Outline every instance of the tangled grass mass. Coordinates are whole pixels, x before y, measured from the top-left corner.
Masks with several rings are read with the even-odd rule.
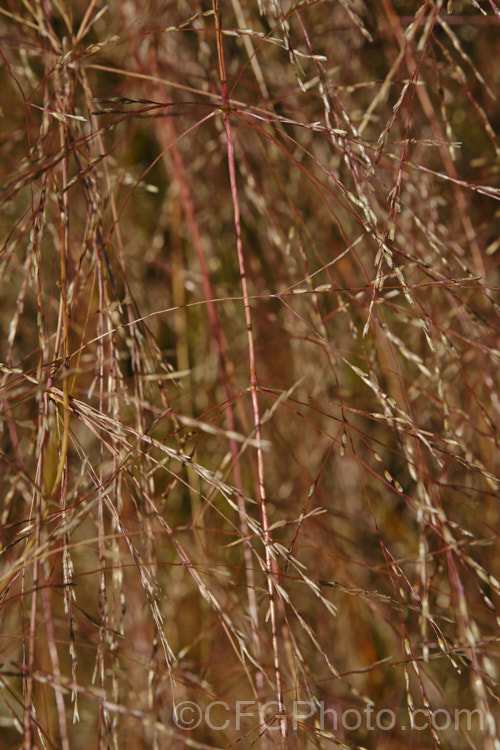
[[[499,662],[500,548],[500,240],[499,179],[500,11],[494,0],[254,0],[3,0],[0,4],[0,186],[0,749],[322,748],[500,750]]]

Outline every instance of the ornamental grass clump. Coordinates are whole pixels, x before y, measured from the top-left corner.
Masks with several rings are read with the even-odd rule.
[[[342,2],[112,0],[4,0],[1,9],[0,375],[0,543],[0,748],[356,748],[499,748],[499,374],[500,370],[498,68],[500,11],[493,0]]]

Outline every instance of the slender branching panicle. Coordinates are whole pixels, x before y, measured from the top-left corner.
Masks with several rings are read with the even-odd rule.
[[[500,139],[500,7],[492,0],[0,0],[0,749],[139,750],[230,748],[500,749],[500,544]]]

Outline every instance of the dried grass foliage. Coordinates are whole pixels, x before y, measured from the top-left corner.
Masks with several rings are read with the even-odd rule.
[[[307,2],[221,2],[5,0],[0,9],[2,106],[0,250],[1,312],[1,590],[0,747],[80,748],[245,747],[473,747],[498,748],[499,446],[499,251],[498,38],[499,11],[494,2]],[[275,731],[266,730],[257,711],[242,729],[179,731],[173,719],[176,704],[184,700],[233,702],[314,700],[340,711],[370,703],[396,711],[402,726],[413,708],[479,708],[485,721],[483,732],[323,731],[310,720],[293,731],[278,711]]]

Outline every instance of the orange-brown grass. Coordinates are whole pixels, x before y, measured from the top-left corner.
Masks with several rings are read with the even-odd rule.
[[[500,748],[498,692],[500,335],[498,170],[499,10],[494,0],[342,2],[276,0],[192,2],[160,0],[4,0],[0,6],[1,156],[0,271],[1,389],[0,748],[249,748],[253,747]],[[366,708],[394,716],[394,725],[354,720]],[[472,723],[446,726],[446,712],[475,711]],[[183,727],[185,700],[199,716],[198,726]]]

